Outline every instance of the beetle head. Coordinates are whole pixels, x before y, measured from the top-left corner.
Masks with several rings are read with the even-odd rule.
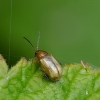
[[[36,56],[39,60],[48,54],[46,51],[41,50],[37,50],[35,53],[35,58]]]

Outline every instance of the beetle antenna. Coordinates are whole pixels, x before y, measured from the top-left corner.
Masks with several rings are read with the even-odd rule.
[[[37,51],[38,49],[40,37],[40,30],[38,34],[37,45]]]
[[[36,51],[36,50],[31,42],[25,37],[23,37],[32,47],[35,51]]]

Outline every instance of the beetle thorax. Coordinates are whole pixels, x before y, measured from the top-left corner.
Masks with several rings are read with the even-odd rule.
[[[46,51],[41,50],[37,50],[35,53],[35,58],[36,56],[39,60],[48,54]]]

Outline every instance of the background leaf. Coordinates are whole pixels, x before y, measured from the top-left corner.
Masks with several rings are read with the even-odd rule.
[[[82,60],[86,61],[94,65],[99,66],[100,66],[100,14],[100,0],[49,0],[21,0],[0,0],[0,47],[2,47],[2,49],[0,49],[0,54],[2,54],[8,62],[9,61],[8,59],[10,55],[10,59],[9,65],[14,65],[21,57],[25,57],[28,59],[34,57],[34,52],[30,45],[23,39],[23,36],[27,37],[33,44],[35,48],[37,46],[36,45],[39,30],[41,34],[40,38],[39,49],[44,50],[52,54],[56,58],[63,64],[68,63],[78,62]],[[11,40],[10,37],[10,23],[11,5],[11,1],[12,1],[12,20],[11,25],[12,23],[11,32]],[[9,55],[9,47],[11,51]],[[10,48],[9,45],[9,38],[10,40]]]

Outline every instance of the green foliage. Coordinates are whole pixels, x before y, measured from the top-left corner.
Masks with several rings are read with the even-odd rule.
[[[83,67],[83,64],[82,63],[70,64],[64,66],[63,69],[62,77],[61,77],[60,81],[55,82],[49,79],[43,78],[43,72],[41,71],[40,64],[34,59],[28,61],[24,58],[20,58],[22,59],[14,66],[10,69],[8,71],[8,67],[5,61],[1,55],[0,56],[0,100],[100,100],[100,70],[92,70],[90,66],[87,64],[85,62]],[[84,68],[85,65],[86,68]]]

